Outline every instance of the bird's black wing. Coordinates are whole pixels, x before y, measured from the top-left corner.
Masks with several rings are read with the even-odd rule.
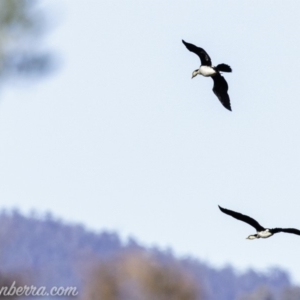
[[[265,228],[261,226],[258,222],[250,217],[237,212],[232,211],[221,207],[219,205],[220,210],[224,213],[229,215],[241,221],[245,222],[254,227],[257,231],[261,231],[265,230]]]
[[[210,77],[212,78],[214,82],[213,91],[220,101],[225,108],[231,111],[231,107],[230,100],[228,93],[228,85],[224,77],[219,74],[217,74],[213,76]]]
[[[189,43],[186,43],[183,39],[182,41],[184,45],[185,45],[188,50],[194,53],[199,56],[199,57],[201,61],[201,65],[211,66],[212,65],[211,60],[209,56],[204,49],[201,48]]]
[[[300,230],[292,228],[273,228],[275,229],[270,229],[270,232],[274,234],[280,232],[290,233],[298,235],[300,235]]]

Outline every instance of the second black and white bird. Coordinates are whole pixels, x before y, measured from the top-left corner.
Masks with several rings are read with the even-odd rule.
[[[224,213],[236,219],[244,222],[252,226],[256,229],[257,233],[252,235],[250,235],[246,238],[250,240],[262,238],[266,238],[270,237],[275,234],[281,232],[290,233],[298,235],[300,235],[300,230],[292,228],[272,228],[274,229],[265,228],[258,223],[257,221],[250,217],[234,211],[223,208],[219,206],[219,209]]]
[[[194,53],[199,56],[201,62],[201,66],[196,70],[192,74],[192,78],[200,74],[206,77],[211,77],[214,82],[213,91],[220,101],[225,108],[231,111],[231,107],[230,100],[228,93],[228,85],[226,81],[220,72],[232,72],[231,67],[226,64],[220,64],[214,67],[212,65],[211,60],[209,56],[205,50],[192,44],[186,42],[182,40],[183,44],[185,45],[188,50]]]

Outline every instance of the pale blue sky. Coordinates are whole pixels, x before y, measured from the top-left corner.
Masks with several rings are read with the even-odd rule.
[[[251,266],[262,270],[271,265],[281,266],[290,271],[296,281],[300,284],[300,238],[294,235],[279,234],[270,239],[251,241],[244,239],[255,230],[223,214],[218,209],[217,204],[253,216],[266,227],[300,227],[300,100],[298,96],[300,59],[300,36],[299,1],[164,1],[80,1],[44,0],[45,5],[54,15],[56,26],[46,40],[48,46],[58,52],[63,62],[61,70],[47,79],[28,87],[17,88],[12,84],[2,90],[0,105],[0,195],[1,207],[18,207],[24,212],[34,209],[40,212],[50,211],[67,221],[80,222],[95,230],[109,229],[119,231],[124,238],[131,235],[148,246],[172,247],[178,255],[190,254],[218,266],[230,263],[241,269]],[[228,83],[233,112],[225,110],[212,92],[212,79],[200,77],[191,80],[191,74],[199,65],[199,58],[185,49],[181,38],[202,47],[211,55],[213,63],[227,63],[233,68],[233,74],[224,74]]]

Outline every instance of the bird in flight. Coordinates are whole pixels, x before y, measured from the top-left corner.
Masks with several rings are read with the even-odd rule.
[[[214,80],[213,91],[218,98],[222,104],[225,108],[231,111],[231,107],[230,100],[228,93],[228,85],[226,81],[220,72],[232,72],[231,67],[223,63],[213,67],[211,60],[209,56],[205,50],[192,44],[186,42],[182,40],[183,44],[185,45],[188,50],[194,53],[199,56],[201,63],[200,67],[192,73],[192,78],[200,74],[206,77],[210,77]]]
[[[281,232],[290,233],[298,235],[300,235],[300,230],[292,228],[276,228],[270,229],[262,227],[257,221],[250,217],[237,212],[232,211],[221,207],[219,205],[219,209],[224,213],[231,216],[236,219],[247,223],[255,228],[257,232],[256,234],[250,235],[246,238],[250,240],[262,238],[266,238],[270,237],[275,234]]]

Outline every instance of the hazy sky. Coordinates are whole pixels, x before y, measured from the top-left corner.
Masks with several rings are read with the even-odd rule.
[[[250,241],[244,238],[255,232],[253,228],[221,213],[217,205],[254,216],[265,227],[300,227],[300,101],[299,97],[300,39],[299,1],[154,1],[78,1],[46,0],[44,4],[56,25],[46,40],[46,44],[58,53],[63,63],[59,72],[35,85],[16,87],[12,84],[1,91],[0,112],[0,204],[4,208],[19,207],[24,213],[34,209],[40,212],[50,211],[69,222],[80,222],[95,230],[109,229],[119,231],[123,238],[131,235],[147,246],[172,247],[177,255],[191,254],[218,267],[230,263],[242,269],[250,266],[262,270],[270,266],[281,266],[290,271],[296,281],[300,284],[300,236],[279,233],[270,239]],[[226,75],[233,112],[225,110],[212,92],[212,79],[199,76],[191,80],[192,71],[199,67],[199,58],[185,48],[180,39],[202,46],[210,55],[214,64],[228,63],[234,72]]]

